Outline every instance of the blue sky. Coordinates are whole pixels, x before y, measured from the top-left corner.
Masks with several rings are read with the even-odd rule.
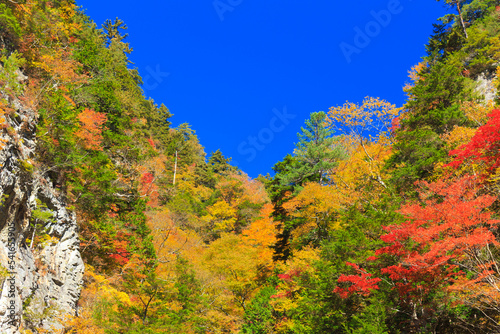
[[[401,106],[405,97],[402,88],[407,80],[407,71],[425,55],[425,45],[432,31],[432,23],[447,12],[441,2],[403,0],[345,1],[281,2],[270,0],[209,0],[197,1],[163,0],[157,1],[77,0],[77,4],[100,26],[107,19],[119,18],[127,23],[129,36],[127,40],[134,50],[130,57],[145,81],[144,89],[146,96],[151,97],[159,104],[164,103],[174,115],[173,124],[190,123],[208,154],[219,149],[252,177],[272,172],[271,167],[294,149],[298,133],[311,112],[328,111],[329,107],[342,104],[347,100],[360,103],[365,96],[379,97]]]

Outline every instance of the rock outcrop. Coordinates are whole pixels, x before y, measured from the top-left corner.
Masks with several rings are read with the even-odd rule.
[[[484,97],[485,102],[493,102],[497,95],[497,90],[495,84],[496,77],[494,72],[485,72],[480,74],[475,80],[477,84],[476,91]]]
[[[20,328],[44,328],[54,332],[61,326],[57,320],[76,313],[84,269],[84,265],[80,254],[78,232],[75,215],[66,208],[63,194],[58,191],[48,176],[51,166],[41,166],[36,163],[35,151],[36,145],[35,134],[37,121],[35,112],[25,107],[17,99],[2,95],[0,97],[8,102],[9,108],[14,110],[7,115],[1,131],[0,158],[0,280],[1,287],[0,302],[0,333],[20,333]]]

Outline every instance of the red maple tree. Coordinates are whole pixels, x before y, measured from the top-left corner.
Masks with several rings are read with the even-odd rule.
[[[400,225],[392,225],[385,228],[388,233],[380,238],[389,245],[378,250],[377,255],[387,254],[392,256],[396,256],[399,260],[397,264],[382,269],[382,273],[387,274],[394,283],[402,296],[413,298],[420,298],[434,289],[449,284],[464,276],[462,264],[466,262],[468,255],[491,244],[498,245],[493,233],[500,221],[492,218],[492,213],[486,209],[496,200],[494,196],[477,194],[476,178],[466,176],[456,181],[440,181],[432,183],[422,182],[416,183],[419,188],[420,202],[407,204],[399,211],[408,218],[406,222]],[[482,270],[475,267],[476,272]]]
[[[490,173],[495,171],[500,165],[500,109],[494,109],[488,116],[489,120],[486,124],[478,128],[477,131],[469,143],[463,145],[457,149],[449,152],[450,156],[454,156],[454,160],[449,165],[456,168],[469,161],[476,163],[484,163],[486,166],[486,170]]]

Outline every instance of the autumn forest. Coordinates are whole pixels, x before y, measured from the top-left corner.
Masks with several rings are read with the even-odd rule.
[[[45,172],[78,221],[80,252],[85,266],[77,314],[48,313],[36,318],[27,313],[20,333],[56,333],[43,326],[43,317],[58,318],[63,327],[58,333],[263,333],[500,333],[500,55],[500,7],[497,0],[445,0],[452,13],[436,21],[421,62],[410,68],[402,107],[375,96],[334,106],[327,111],[311,112],[298,134],[296,148],[273,166],[274,174],[251,179],[219,150],[207,154],[189,123],[174,127],[169,109],[144,95],[141,76],[129,61],[130,52],[125,21],[109,20],[99,27],[70,0],[0,0],[0,130],[21,142],[23,134],[7,122],[18,117],[14,100],[36,113],[36,155],[21,162],[25,173]],[[32,233],[24,236],[24,244],[33,249],[54,241],[43,226],[55,218],[40,211],[32,223]]]

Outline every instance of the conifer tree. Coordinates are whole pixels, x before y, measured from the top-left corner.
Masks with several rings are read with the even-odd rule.
[[[296,164],[287,166],[287,173],[281,180],[282,185],[292,184],[293,185],[300,185],[306,181],[313,181],[321,183],[326,179],[327,172],[332,169],[343,156],[343,151],[337,142],[337,138],[332,137],[333,131],[328,128],[326,121],[326,115],[323,111],[311,113],[310,118],[305,123],[305,127],[301,127],[301,131],[298,135],[299,141],[296,145],[295,154],[296,160]]]

